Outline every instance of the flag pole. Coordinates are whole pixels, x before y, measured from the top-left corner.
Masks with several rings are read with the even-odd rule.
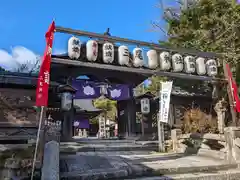
[[[37,136],[34,155],[32,166],[31,179],[32,180],[33,180],[34,176],[35,167],[36,163],[37,156],[38,146],[40,138],[40,134],[42,125],[44,110],[44,106],[41,106],[41,108],[39,122]]]
[[[229,75],[227,71],[226,65],[226,61],[224,59],[223,61],[223,65],[224,77],[228,80],[227,83],[227,91],[228,97],[230,108],[230,110],[232,118],[232,124],[233,126],[237,126],[237,117],[234,107],[234,102],[232,89],[231,84],[228,79],[229,79]]]

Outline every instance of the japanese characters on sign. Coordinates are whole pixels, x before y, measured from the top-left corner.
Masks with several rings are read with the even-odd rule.
[[[162,52],[160,55],[160,66],[161,70],[166,70],[166,71],[170,69],[171,68],[170,53],[168,52]]]
[[[71,59],[76,59],[80,58],[81,46],[81,44],[80,39],[79,39],[75,37],[71,37],[68,42],[68,54]]]
[[[45,85],[43,84],[49,85],[50,80],[50,76],[48,71],[46,71],[42,74],[45,74],[43,76],[39,76],[39,86],[37,96],[37,98],[42,98],[43,96],[43,89]]]
[[[45,35],[46,39],[46,47],[43,58],[43,61],[40,68],[37,85],[36,92],[36,106],[47,106],[48,102],[48,92],[50,81],[50,69],[51,59],[53,40],[55,28],[55,22],[53,21]]]
[[[184,59],[184,64],[185,68],[184,68],[186,73],[195,73],[195,67],[196,69],[195,65],[196,67],[194,57],[190,56],[186,56]]]
[[[89,40],[86,45],[86,49],[87,55],[86,55],[88,60],[91,61],[95,61],[97,60],[98,52],[98,43],[94,40]]]
[[[183,69],[183,63],[184,65],[183,61],[183,57],[179,54],[174,54],[172,57],[172,61],[173,71],[176,72],[181,72]]]
[[[118,63],[121,65],[129,65],[129,60],[130,62],[129,55],[129,51],[127,46],[121,45],[120,47],[119,45],[118,52],[118,57],[119,55],[118,59]]]
[[[134,48],[133,53],[133,65],[136,67],[142,67],[144,65],[143,50],[140,48]]]
[[[143,114],[147,114],[150,113],[150,100],[148,98],[145,98],[141,99],[141,111]]]
[[[109,42],[105,43],[104,42],[103,49],[103,62],[106,63],[112,63],[114,59],[114,45],[111,43],[107,43]]]
[[[162,82],[161,85],[160,95],[159,102],[160,100],[159,108],[160,106],[159,115],[159,121],[161,122],[168,123],[168,117],[170,105],[170,101],[172,88],[172,84],[173,82],[171,81],[167,81],[169,82]]]
[[[217,64],[215,60],[211,59],[207,61],[206,64],[207,70],[207,74],[210,76],[216,76],[217,74]]]
[[[183,72],[191,74],[204,75],[207,73],[208,76],[216,76],[218,72],[217,69],[216,60],[211,59],[207,60],[201,57],[194,57],[190,55],[182,55],[178,53],[167,52],[165,51],[159,52],[153,49],[151,49],[146,52],[147,61],[147,68],[151,69],[155,69],[159,68],[164,71],[179,72]],[[128,47],[124,45],[119,45],[117,55],[118,64],[122,66],[126,66],[130,67],[131,66],[138,68],[144,66],[145,62],[145,51],[141,48],[137,47],[133,49],[133,53],[131,55]],[[115,50],[114,52],[115,47],[113,43],[108,42],[104,42],[101,50],[102,52],[102,56],[101,60],[105,63],[109,64],[113,63],[113,62],[116,57]],[[86,54],[87,60],[93,62],[97,60],[98,56],[99,46],[96,40],[91,39],[86,42]],[[81,51],[81,43],[79,39],[75,37],[71,37],[69,40],[68,54],[71,59],[79,59]],[[48,50],[51,51],[51,49]],[[204,62],[207,61],[207,63]]]

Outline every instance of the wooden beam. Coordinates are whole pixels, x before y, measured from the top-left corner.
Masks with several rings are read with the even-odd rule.
[[[67,59],[59,58],[52,58],[52,63],[61,64],[71,65],[74,66],[78,66],[91,68],[102,69],[111,71],[128,72],[132,73],[143,74],[150,75],[150,76],[154,74],[154,70],[138,68],[127,67],[123,66],[119,66],[107,64],[94,63],[81,61]]]
[[[167,72],[159,70],[155,70],[139,68],[128,67],[120,66],[105,64],[95,63],[80,61],[73,60],[60,58],[52,58],[52,63],[67,65],[78,66],[92,68],[109,70],[110,71],[115,71],[124,72],[135,73],[144,75],[149,76],[156,75],[166,77],[178,78],[183,79],[199,80],[204,81],[227,81],[224,79],[217,78],[206,76],[191,75],[189,74],[183,73],[179,73]]]
[[[200,57],[211,58],[215,58],[221,56],[217,54],[212,52],[203,52],[191,49],[179,48],[174,48],[157,44],[155,43],[151,43],[142,41],[134,40],[123,38],[118,37],[114,36],[109,36],[97,33],[90,32],[78,30],[57,26],[56,28],[56,32],[65,33],[74,35],[79,36],[86,36],[90,37],[97,38],[114,42],[120,42],[124,43],[133,44],[137,45],[146,46],[150,48],[154,49],[158,51],[162,51],[175,52],[187,54]]]

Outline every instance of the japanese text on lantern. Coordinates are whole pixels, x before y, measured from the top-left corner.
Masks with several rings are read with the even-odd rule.
[[[112,50],[113,50],[111,45],[106,45],[105,48],[105,56],[110,57],[112,57]]]
[[[129,57],[129,50],[128,49],[124,49],[123,56]]]
[[[97,43],[95,42],[94,41],[92,46],[93,50],[93,55],[96,56],[97,56]]]
[[[143,60],[142,51],[141,50],[137,50],[136,53],[136,58],[140,58],[138,59]]]

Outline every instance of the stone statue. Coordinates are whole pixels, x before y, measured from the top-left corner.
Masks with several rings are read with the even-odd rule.
[[[225,123],[225,116],[227,108],[227,103],[223,97],[222,99],[217,102],[214,108],[215,112],[217,113],[218,127],[219,133],[223,134],[224,133]]]

